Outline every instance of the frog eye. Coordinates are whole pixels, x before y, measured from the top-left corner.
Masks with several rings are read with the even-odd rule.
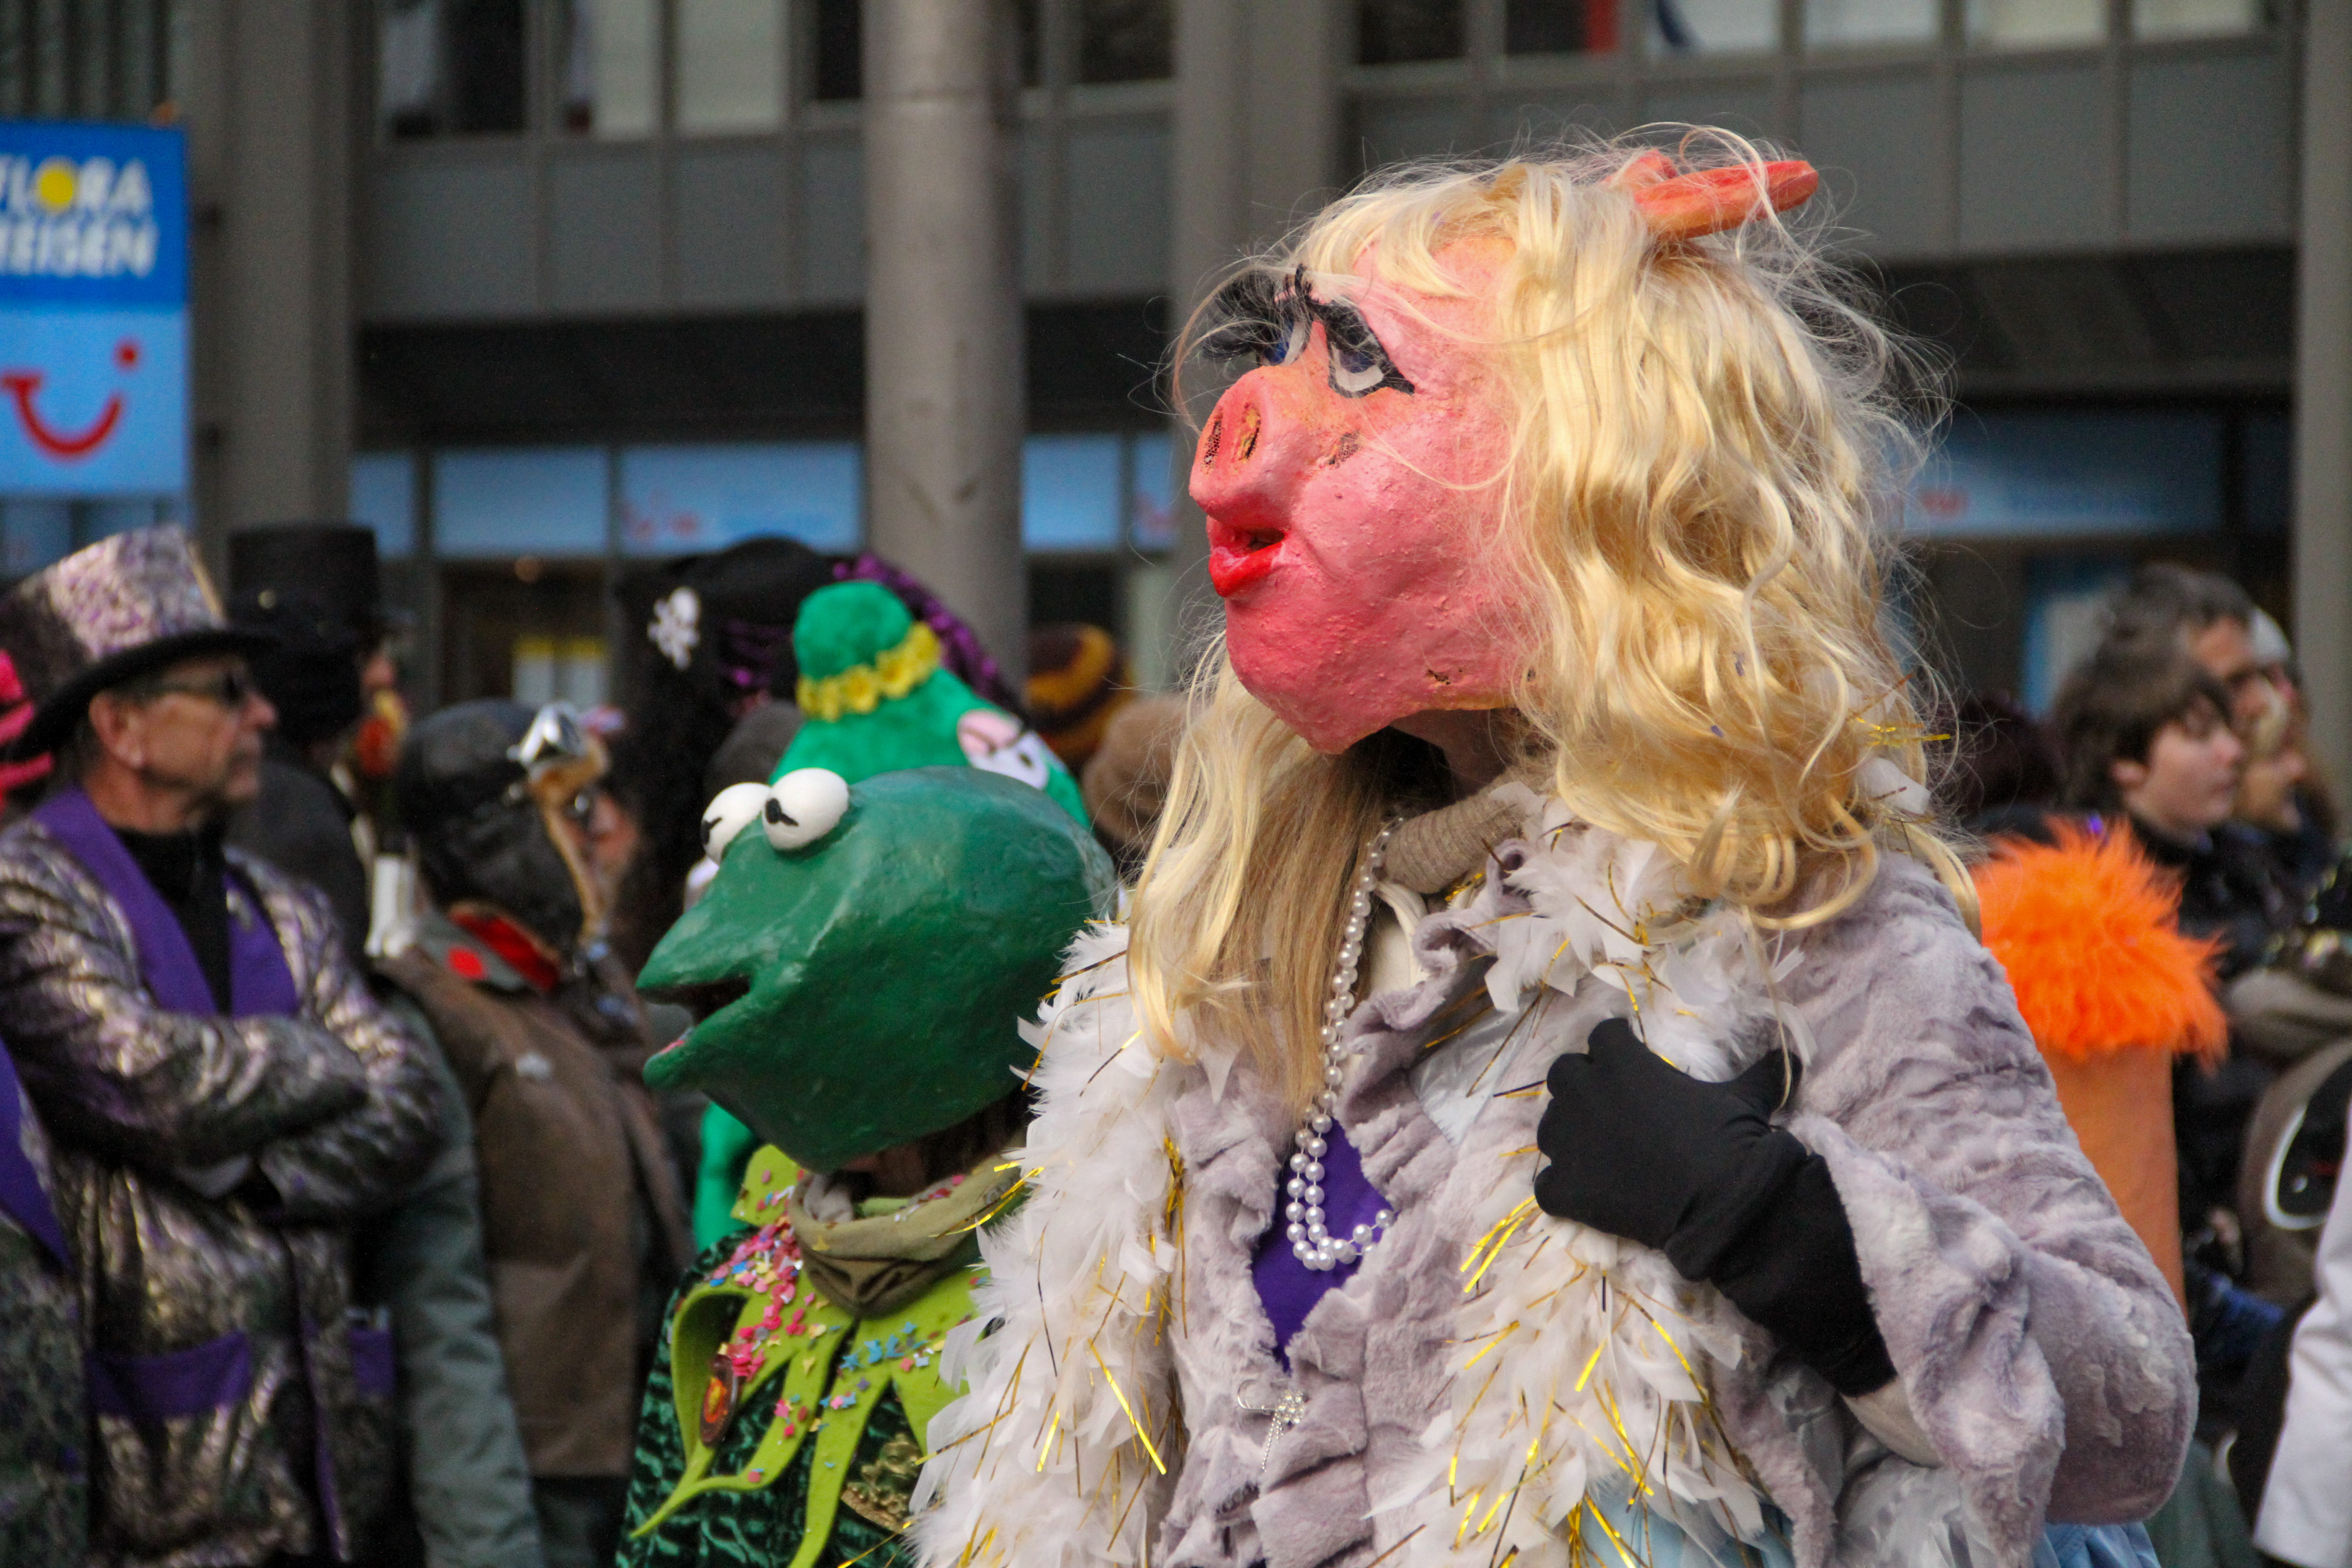
[[[771,846],[780,851],[803,848],[825,836],[841,821],[848,804],[848,785],[840,774],[820,768],[803,768],[784,774],[766,794],[761,814],[764,832]]]
[[[701,819],[701,842],[704,854],[714,861],[721,858],[739,833],[761,817],[769,792],[768,786],[753,783],[739,783],[721,791],[707,806]]]

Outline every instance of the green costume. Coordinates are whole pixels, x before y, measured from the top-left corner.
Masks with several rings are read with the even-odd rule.
[[[913,1557],[898,1542],[923,1454],[919,1434],[950,1394],[934,1371],[944,1332],[971,1316],[967,1267],[978,1249],[967,1231],[949,1269],[911,1301],[870,1318],[846,1311],[803,1280],[797,1229],[777,1222],[798,1169],[772,1148],[754,1158],[734,1217],[753,1228],[706,1251],[677,1300],[648,1383],[621,1562],[629,1568],[699,1568],[730,1563],[832,1568],[861,1559],[879,1568],[903,1568]]]
[[[894,595],[874,583],[853,581],[820,589],[803,603],[793,633],[803,723],[771,779],[807,766],[827,768],[854,784],[880,773],[919,767],[975,765],[1040,787],[1082,825],[1087,819],[1076,783],[1041,740],[939,664],[937,641]],[[736,1229],[732,1209],[749,1159],[760,1142],[740,1121],[715,1104],[705,1115],[693,1209],[695,1242],[708,1247]]]
[[[970,1274],[980,1229],[1011,1201],[1017,1162],[997,1151],[908,1201],[872,1200],[821,1220],[803,1209],[795,1156],[823,1170],[953,1127],[1005,1097],[1034,1054],[1018,1027],[1054,983],[1060,953],[1087,920],[1107,914],[1117,889],[1110,864],[1079,823],[1037,789],[960,765],[891,773],[849,788],[837,822],[793,821],[791,848],[754,823],[726,845],[711,889],[663,941],[640,979],[646,991],[724,1002],[646,1068],[654,1086],[703,1088],[775,1144],[754,1156],[731,1215],[735,1233],[705,1251],[674,1300],[641,1414],[623,1568],[759,1564],[762,1568],[895,1568],[913,1559],[899,1539],[930,1418],[954,1394],[936,1369],[945,1334],[971,1317]]]

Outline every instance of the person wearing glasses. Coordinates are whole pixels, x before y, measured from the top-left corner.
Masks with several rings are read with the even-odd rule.
[[[381,1007],[346,956],[321,897],[222,843],[222,819],[256,792],[262,739],[275,717],[244,664],[256,639],[230,627],[184,532],[156,528],[106,538],[27,579],[0,601],[0,636],[36,708],[11,754],[57,757],[48,795],[0,837],[0,1032],[51,1142],[52,1194],[78,1284],[89,1373],[90,1552],[107,1563],[273,1563],[356,1555],[388,1489],[392,1358],[388,1337],[352,1312],[351,1226],[400,1196],[435,1145],[434,1089],[425,1048]]]
[[[457,704],[417,723],[407,737],[393,778],[395,804],[435,908],[416,924],[411,944],[378,965],[435,1036],[461,1088],[475,1128],[485,1247],[499,1331],[548,1568],[611,1564],[622,1521],[639,1391],[670,1286],[694,1254],[682,1194],[641,1068],[656,1047],[627,981],[601,942],[605,908],[594,864],[604,752],[565,704],[538,709],[497,700]]]

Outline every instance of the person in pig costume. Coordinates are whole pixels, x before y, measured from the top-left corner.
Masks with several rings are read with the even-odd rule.
[[[1392,173],[1324,210],[1278,254],[1241,269],[1193,329],[1193,347],[1246,363],[1205,419],[1191,475],[1225,612],[1129,924],[1089,929],[1040,1017],[1024,1207],[983,1234],[977,1318],[949,1346],[968,1394],[931,1423],[916,1527],[927,1563],[1016,1568],[1659,1564],[2151,1564],[2139,1521],[2173,1489],[2195,1409],[2189,1340],[2166,1281],[2077,1147],[2000,969],[1971,933],[1964,875],[1927,815],[1916,706],[1881,630],[1885,519],[1913,447],[1890,380],[1902,357],[1778,215],[1811,193],[1813,171],[1700,132],[1673,155],[1635,145]]]

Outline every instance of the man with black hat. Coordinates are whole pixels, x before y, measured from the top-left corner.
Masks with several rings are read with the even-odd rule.
[[[389,1315],[395,1335],[403,1481],[376,1562],[409,1562],[421,1552],[433,1568],[539,1568],[541,1561],[525,1463],[498,1340],[484,1256],[473,1131],[462,1089],[436,1055],[441,1141],[424,1176],[395,1209],[369,1222],[357,1236],[357,1289],[362,1302]],[[362,671],[383,645],[374,532],[358,523],[278,524],[233,533],[229,542],[232,623],[275,639],[250,658],[256,682],[279,715],[264,743],[258,796],[230,816],[228,842],[315,886],[329,898],[352,963],[367,973],[372,879],[362,845],[373,846],[340,763],[365,707]],[[393,1010],[420,1032],[429,1028],[402,997]]]
[[[349,1225],[402,1192],[434,1142],[431,1073],[422,1047],[386,1016],[346,959],[322,899],[221,843],[220,819],[256,791],[262,737],[275,716],[244,664],[256,638],[230,627],[184,532],[160,528],[114,535],[27,579],[0,601],[0,634],[37,708],[16,750],[58,754],[58,787],[0,838],[0,1031],[51,1141],[52,1186],[89,1335],[91,1552],[121,1564],[247,1563],[352,1556],[383,1500],[390,1346],[350,1311]]]
[[[370,870],[352,835],[357,809],[334,771],[366,708],[361,673],[383,637],[374,531],[357,523],[321,522],[241,530],[229,539],[232,623],[271,634],[273,644],[252,658],[255,679],[278,714],[278,724],[265,741],[259,795],[231,820],[229,841],[318,887],[329,898],[356,963],[362,961],[371,922]]]
[[[482,700],[445,709],[412,730],[394,777],[397,810],[437,910],[418,923],[413,944],[378,966],[421,1008],[464,1089],[477,1131],[486,1247],[498,1324],[550,1568],[610,1564],[621,1523],[638,1391],[670,1283],[693,1254],[681,1194],[641,1068],[656,1047],[623,973],[595,942],[603,914],[586,838],[605,762],[568,706]]]

